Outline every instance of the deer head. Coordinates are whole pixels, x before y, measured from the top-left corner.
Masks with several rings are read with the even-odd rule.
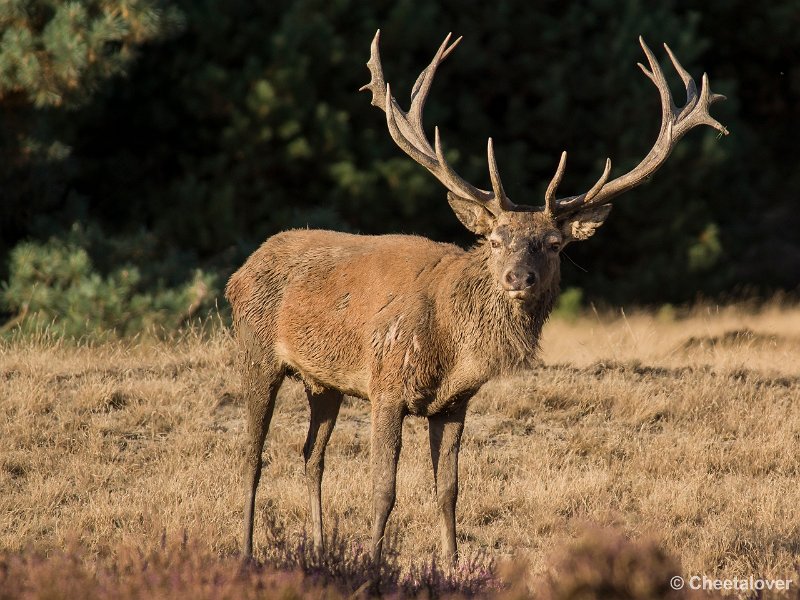
[[[662,108],[661,126],[656,142],[643,160],[629,172],[609,181],[611,162],[607,158],[603,174],[588,191],[576,196],[557,198],[556,191],[565,171],[566,152],[562,153],[556,172],[545,193],[544,205],[539,207],[513,203],[504,192],[495,158],[492,139],[488,140],[488,161],[491,191],[479,189],[461,178],[445,160],[438,127],[434,131],[434,144],[430,143],[423,129],[422,116],[425,102],[438,66],[455,49],[462,37],[450,44],[451,34],[446,37],[429,66],[424,69],[413,86],[409,111],[403,111],[392,96],[390,86],[384,79],[379,51],[380,29],[372,41],[370,59],[367,64],[372,80],[360,89],[372,92],[372,104],[385,111],[388,129],[395,143],[408,155],[431,172],[448,190],[448,202],[464,227],[487,240],[488,250],[486,262],[497,283],[514,300],[526,300],[537,296],[540,289],[548,289],[558,274],[559,254],[567,243],[588,239],[605,220],[611,209],[610,199],[646,181],[665,161],[679,140],[691,129],[699,125],[709,125],[727,136],[728,130],[709,115],[709,106],[725,96],[711,93],[707,75],[703,75],[700,90],[666,44],[665,48],[686,89],[687,101],[683,107],[676,107],[660,65],[640,36],[639,40],[649,64],[649,69],[639,62],[639,67],[658,89]]]

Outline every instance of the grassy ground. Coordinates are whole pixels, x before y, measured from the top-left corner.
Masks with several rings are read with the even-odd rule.
[[[669,315],[588,315],[573,321],[554,320],[545,328],[541,369],[487,384],[471,403],[462,447],[458,523],[461,548],[468,553],[482,548],[498,558],[511,556],[527,560],[531,574],[541,573],[554,554],[589,523],[616,527],[634,538],[653,539],[679,559],[684,575],[795,577],[800,556],[800,309],[775,307],[758,311],[701,309],[679,318]],[[208,340],[190,336],[174,342],[115,343],[78,347],[44,338],[0,344],[0,548],[51,550],[77,539],[98,557],[113,556],[119,546],[152,548],[165,532],[189,531],[194,544],[220,554],[236,552],[241,528],[241,447],[244,421],[230,337],[220,332]],[[308,522],[301,454],[308,418],[305,396],[298,384],[287,382],[281,392],[267,443],[256,517],[256,555],[270,551],[263,524],[275,518],[290,536],[299,536]],[[347,400],[328,449],[322,500],[327,525],[354,542],[367,544],[370,521],[368,448],[369,408],[365,401]],[[438,533],[425,420],[407,418],[398,481],[398,501],[389,524],[405,564],[436,552]]]

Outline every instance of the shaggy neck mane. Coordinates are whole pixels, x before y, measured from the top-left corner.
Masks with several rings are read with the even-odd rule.
[[[553,307],[559,289],[559,276],[555,277],[550,289],[541,289],[536,297],[523,303],[513,300],[502,290],[489,270],[488,263],[490,253],[489,244],[480,242],[467,252],[456,276],[452,293],[454,320],[457,325],[456,337],[462,343],[479,349],[491,366],[492,371],[499,374],[530,367],[535,363],[538,354],[540,333]]]

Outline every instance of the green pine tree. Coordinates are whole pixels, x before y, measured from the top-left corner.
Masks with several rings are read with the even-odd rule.
[[[168,8],[159,0],[3,0],[0,4],[0,256],[5,257],[14,241],[29,231],[31,223],[64,200],[66,181],[72,168],[69,158],[73,132],[70,111],[84,105],[94,97],[103,83],[126,72],[143,44],[161,39],[180,29],[183,17],[175,8]],[[4,279],[6,264],[0,266],[0,279]]]
[[[181,16],[174,8],[166,9],[156,0],[5,0],[0,7],[0,102],[5,110],[32,105],[37,108],[69,106],[85,102],[104,80],[122,73],[135,57],[137,46],[163,37],[180,26]]]

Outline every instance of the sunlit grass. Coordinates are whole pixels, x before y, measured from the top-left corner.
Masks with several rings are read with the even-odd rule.
[[[553,558],[589,524],[614,527],[632,539],[651,539],[679,561],[682,573],[726,577],[788,577],[800,558],[800,452],[800,309],[775,306],[756,311],[704,308],[683,316],[634,313],[584,316],[572,321],[554,320],[545,328],[541,368],[487,384],[474,399],[468,413],[460,463],[459,544],[466,557],[481,551],[496,562],[511,558],[525,563],[529,581],[550,572]],[[243,413],[232,340],[224,329],[213,335],[188,335],[170,340],[71,344],[44,335],[32,340],[17,338],[0,346],[0,549],[50,553],[76,540],[83,560],[116,561],[122,548],[156,549],[163,532],[187,532],[199,554],[235,560],[241,530]],[[301,454],[309,415],[304,392],[291,381],[283,387],[264,453],[265,466],[257,504],[255,550],[257,558],[267,559],[274,546],[266,524],[278,525],[292,543],[302,539],[308,520]],[[322,495],[328,535],[334,530],[349,546],[367,547],[371,516],[368,451],[369,407],[365,401],[347,400],[330,443]],[[405,425],[396,506],[388,527],[396,542],[398,568],[405,572],[436,555],[439,536],[425,420],[408,418]]]

